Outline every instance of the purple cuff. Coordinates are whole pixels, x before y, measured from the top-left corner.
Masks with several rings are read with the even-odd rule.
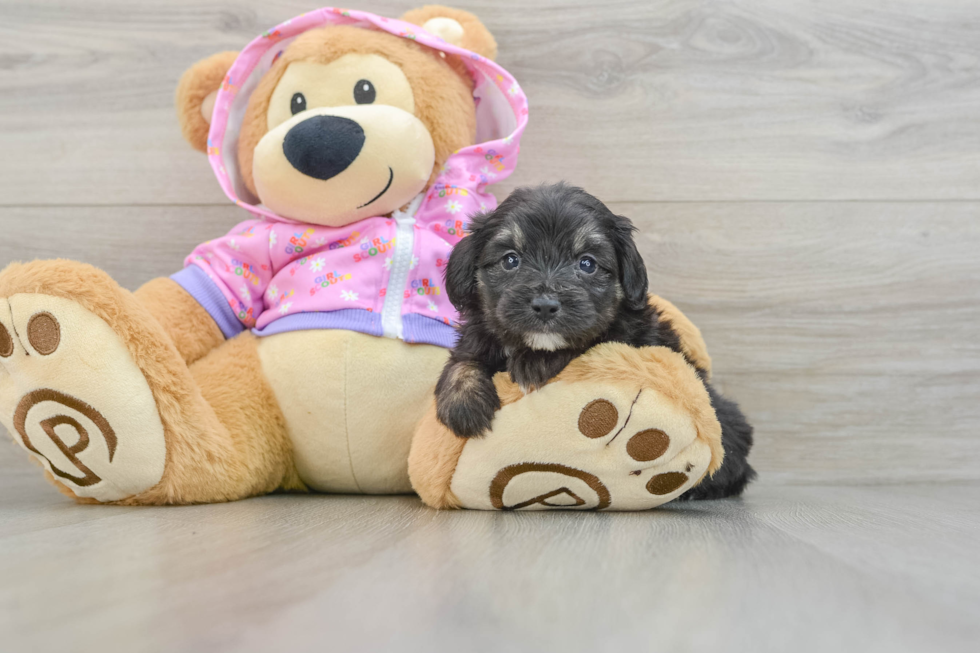
[[[217,286],[202,269],[195,265],[190,265],[170,277],[192,296],[208,313],[214,320],[226,338],[231,338],[244,330],[244,326],[240,322],[223,294]]]
[[[417,314],[410,313],[402,315],[403,339],[410,343],[430,344],[452,349],[458,339],[458,331],[453,327],[439,320],[430,318]]]

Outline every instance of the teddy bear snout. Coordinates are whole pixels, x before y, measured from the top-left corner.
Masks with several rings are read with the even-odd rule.
[[[373,104],[314,108],[300,112],[268,131],[255,146],[252,167],[256,193],[265,206],[285,217],[320,225],[341,226],[363,218],[384,215],[408,203],[424,189],[433,172],[435,155],[433,139],[424,123],[407,111],[393,106]]]
[[[283,141],[283,151],[286,158],[295,169],[306,176],[321,180],[331,179],[345,170],[354,162],[362,150],[365,140],[364,129],[355,121],[341,116],[331,115],[316,115],[298,123],[289,129]]]

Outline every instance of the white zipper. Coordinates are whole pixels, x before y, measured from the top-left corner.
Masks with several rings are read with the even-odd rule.
[[[382,310],[382,318],[383,336],[392,338],[403,339],[402,309],[406,285],[414,250],[415,216],[424,197],[424,192],[412,200],[405,212],[396,209],[392,214],[397,226],[396,231],[394,253],[385,297]]]

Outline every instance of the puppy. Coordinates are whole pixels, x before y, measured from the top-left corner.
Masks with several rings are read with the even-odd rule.
[[[473,217],[469,235],[453,248],[446,270],[447,295],[460,314],[460,336],[436,386],[437,416],[441,422],[462,438],[485,434],[500,403],[491,377],[504,369],[525,392],[540,388],[586,350],[602,342],[618,342],[637,347],[665,346],[684,355],[676,332],[649,304],[647,270],[633,240],[634,227],[627,218],[613,214],[604,204],[581,189],[561,184],[517,189],[492,212]],[[681,498],[718,498],[739,494],[755,474],[746,459],[752,443],[752,429],[734,402],[722,398],[699,372],[721,422],[725,459],[722,469]]]

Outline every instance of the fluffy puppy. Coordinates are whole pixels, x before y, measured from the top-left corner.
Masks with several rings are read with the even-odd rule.
[[[602,202],[579,188],[560,184],[517,189],[493,211],[473,217],[469,234],[452,251],[446,270],[446,288],[450,299],[460,314],[460,337],[436,386],[437,417],[461,438],[485,434],[500,403],[491,377],[504,369],[525,392],[542,387],[576,357],[601,342],[618,342],[637,347],[665,346],[684,355],[672,326],[649,305],[646,268],[633,240],[634,227],[627,218],[613,214]],[[752,430],[735,403],[722,398],[702,376],[721,424],[726,463],[715,475],[687,493],[681,498],[717,498],[739,494],[755,473],[745,460],[752,443]]]

